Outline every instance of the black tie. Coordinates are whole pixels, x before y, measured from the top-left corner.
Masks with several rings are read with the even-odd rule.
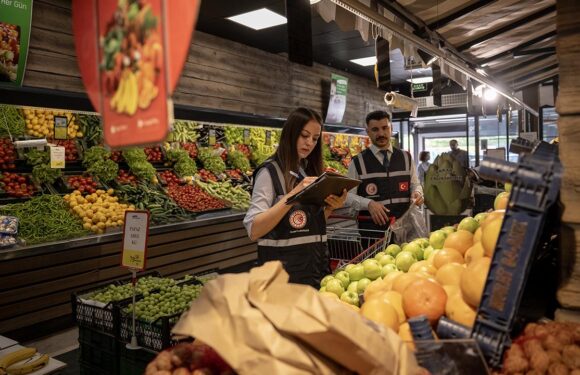
[[[381,154],[383,154],[383,165],[385,169],[386,170],[388,171],[389,166],[388,151],[386,150],[380,150]]]

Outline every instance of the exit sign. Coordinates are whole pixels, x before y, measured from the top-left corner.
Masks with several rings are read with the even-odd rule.
[[[427,85],[424,83],[414,83],[413,82],[412,87],[413,92],[418,92],[427,91]]]

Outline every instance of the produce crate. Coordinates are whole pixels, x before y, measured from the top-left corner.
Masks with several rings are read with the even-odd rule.
[[[73,315],[78,327],[87,328],[117,337],[119,336],[120,316],[120,307],[129,304],[133,297],[121,301],[111,302],[105,304],[83,298],[100,290],[111,284],[122,285],[131,282],[131,275],[114,281],[101,283],[89,289],[73,293],[71,297]],[[150,276],[155,276],[162,277],[157,271],[150,271],[139,275],[139,277]]]
[[[183,311],[175,314],[161,317],[152,323],[137,319],[135,321],[135,333],[138,345],[144,348],[158,352],[177,344],[179,341],[171,339],[171,331],[181,316]],[[131,342],[132,334],[132,315],[120,313],[120,341],[127,343]],[[185,282],[179,284],[200,285],[204,284],[195,277]],[[122,308],[127,307],[132,301],[125,301]],[[136,300],[140,300],[144,296],[140,296]]]
[[[84,175],[77,173],[68,173],[56,180],[52,186],[54,193],[59,194],[67,194],[72,192],[76,189],[69,183],[70,177],[89,177],[89,175]],[[90,176],[96,184],[94,187],[95,191],[98,190],[106,190],[109,188],[98,179],[98,178],[94,176]],[[87,193],[87,191],[84,191],[83,194]]]
[[[46,185],[33,182],[31,173],[26,173],[12,172],[6,171],[12,174],[16,174],[20,177],[25,178],[26,182],[25,183],[34,187],[34,190],[31,196],[21,197],[16,196],[7,192],[4,187],[0,179],[0,205],[22,202],[36,196],[46,193],[50,193],[50,191]]]
[[[114,336],[103,333],[90,328],[81,327],[79,329],[79,361],[81,374],[93,375],[114,375],[119,374],[120,354],[120,349],[122,345]]]
[[[145,373],[145,369],[150,362],[156,357],[157,353],[153,351],[145,349],[133,350],[128,349],[123,345],[121,345],[120,356],[120,369],[119,373],[122,375],[141,375]]]

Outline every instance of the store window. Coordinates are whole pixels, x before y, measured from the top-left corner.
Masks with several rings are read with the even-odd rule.
[[[519,115],[518,111],[512,111],[511,122],[507,124],[508,138],[508,151],[509,149],[509,145],[513,139],[516,139],[519,135],[518,127],[519,121]],[[512,162],[518,162],[518,154],[512,153],[508,153],[508,160]]]
[[[558,130],[557,125],[558,115],[554,107],[545,107],[541,109],[542,128],[542,140],[549,142],[553,140],[554,138],[558,137]]]

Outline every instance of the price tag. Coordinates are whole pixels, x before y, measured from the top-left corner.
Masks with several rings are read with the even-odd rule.
[[[121,266],[135,270],[145,270],[146,264],[146,255],[149,225],[149,215],[148,211],[125,211],[125,218],[123,236],[122,263]]]
[[[335,137],[334,135],[330,135],[329,141],[329,145],[330,147],[334,147]]]
[[[250,133],[251,135],[250,129],[246,128],[243,131],[243,141],[246,145],[250,143]]]
[[[265,145],[266,145],[270,146],[271,144],[272,132],[270,130],[266,130],[265,137]]]
[[[66,168],[65,167],[65,147],[59,146],[53,146],[51,147],[50,148],[50,164],[51,168],[56,169]]]
[[[68,131],[68,127],[67,118],[63,116],[55,116],[54,119],[54,138],[60,140],[65,140],[69,137],[67,137]]]
[[[216,144],[216,133],[215,129],[209,129],[209,135],[208,144],[212,146]]]

